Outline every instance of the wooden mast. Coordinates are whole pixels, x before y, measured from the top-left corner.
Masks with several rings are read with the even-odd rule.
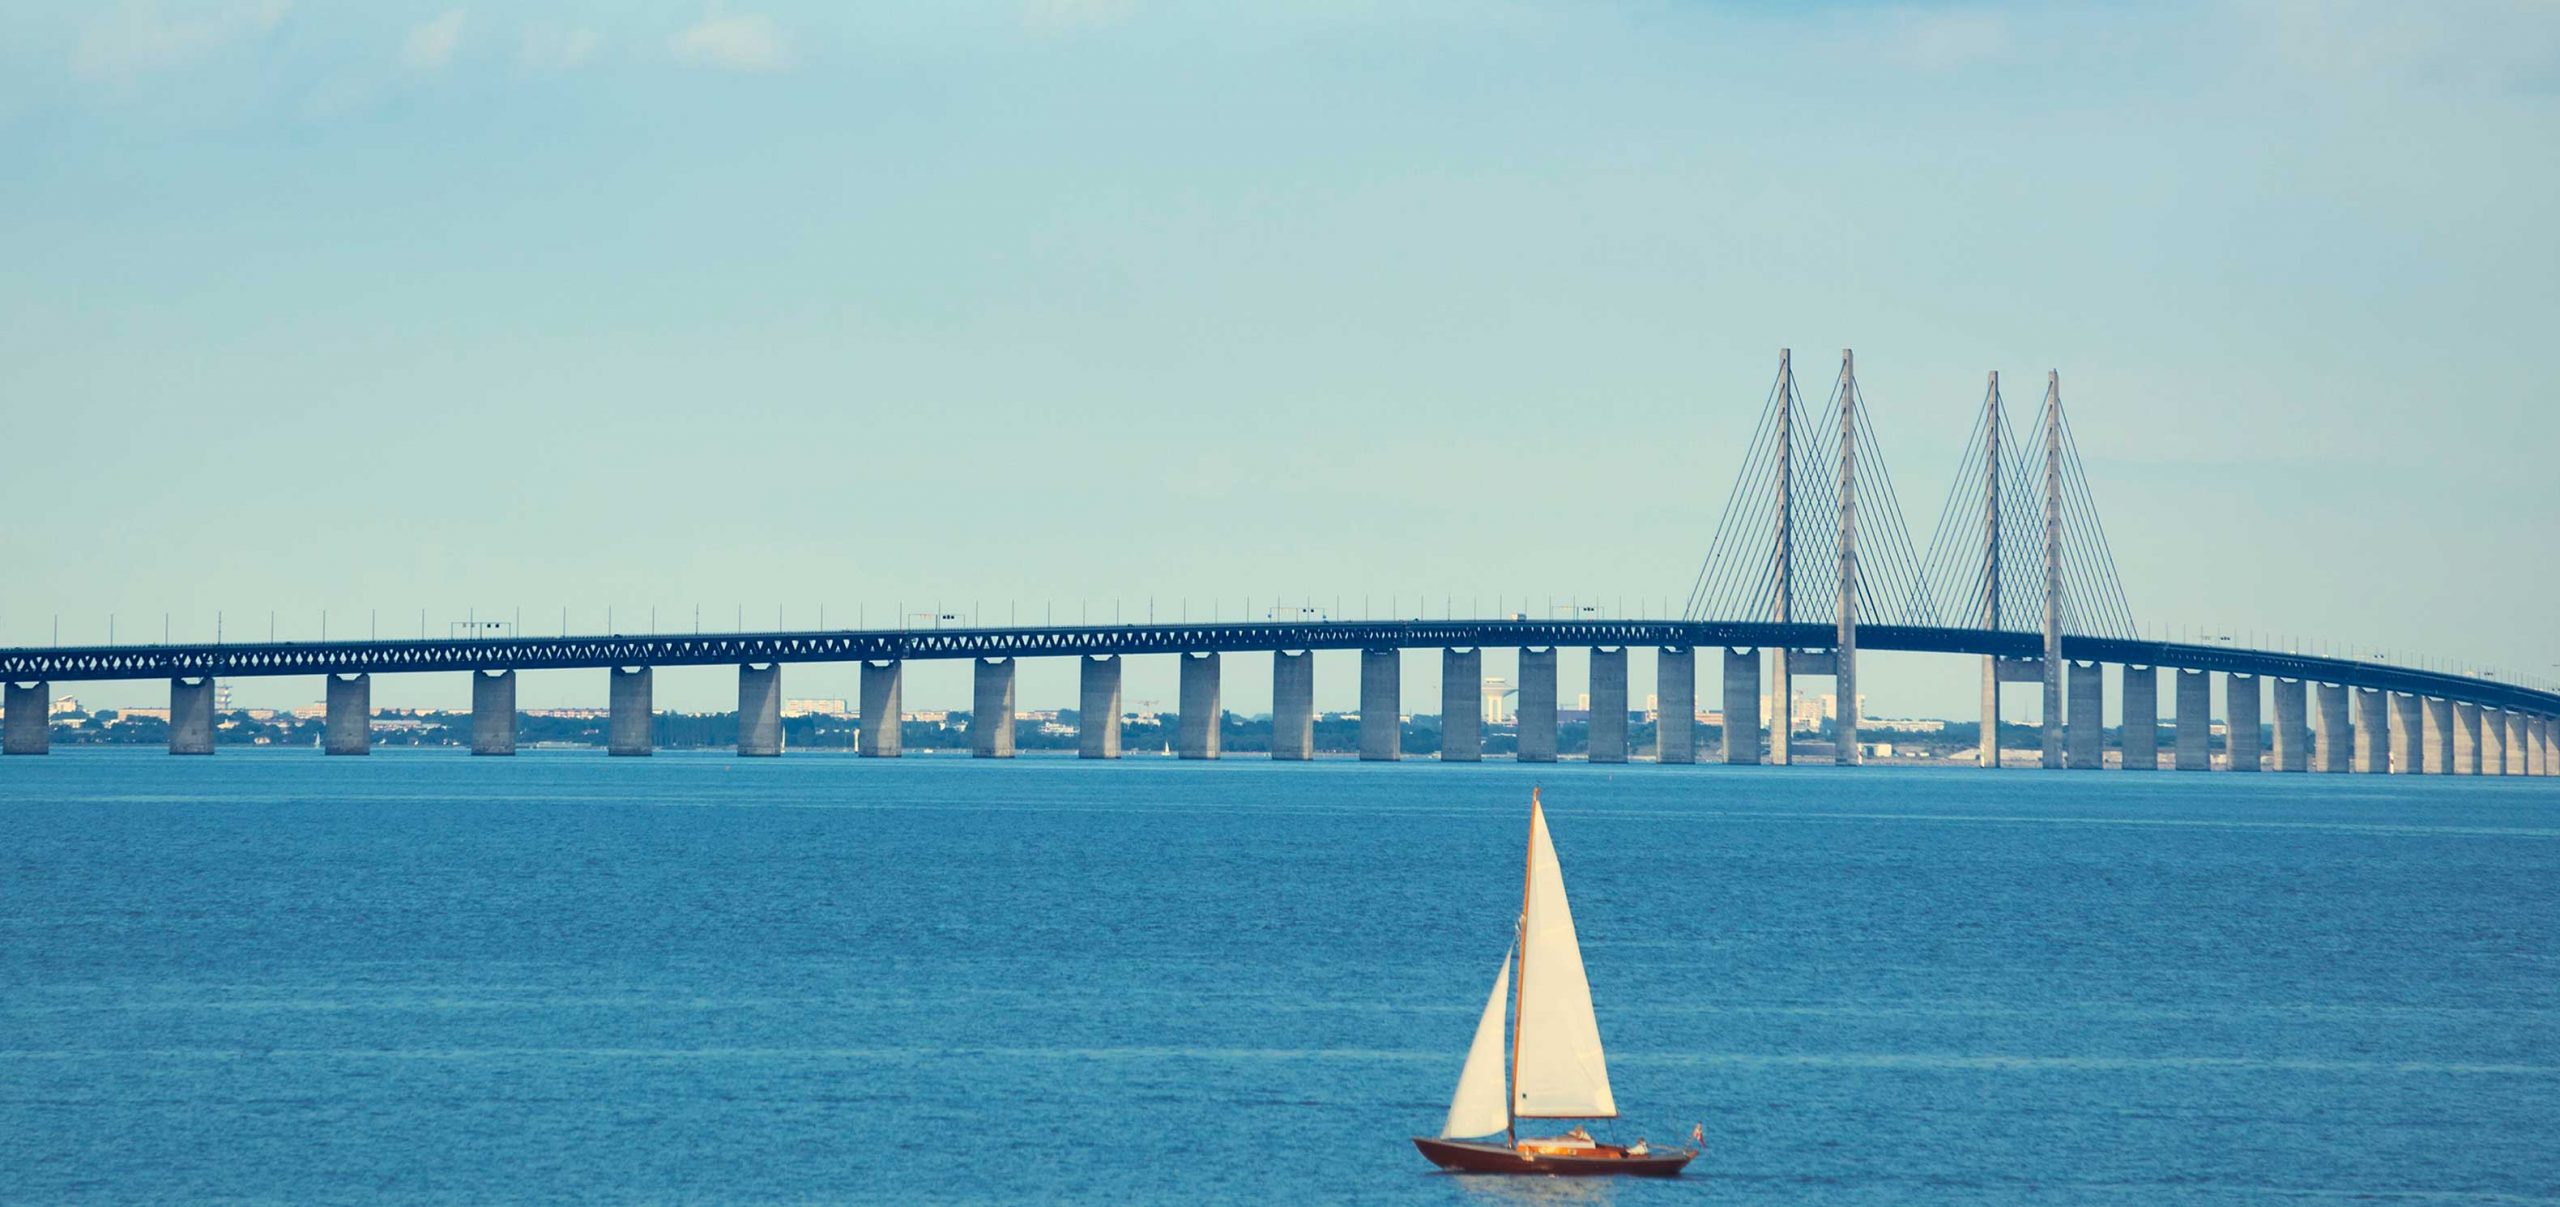
[[[1520,1040],[1520,1008],[1525,981],[1526,959],[1526,920],[1535,850],[1535,824],[1539,809],[1539,789],[1533,785],[1532,796],[1533,817],[1524,857],[1524,879],[1522,908],[1515,924],[1515,944],[1517,966],[1513,980],[1511,1065],[1505,1078],[1506,1138],[1512,1147],[1517,1148],[1516,1125],[1517,1077]]]

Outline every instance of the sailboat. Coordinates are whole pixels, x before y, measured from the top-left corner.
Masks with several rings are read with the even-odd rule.
[[[1440,1136],[1412,1138],[1422,1155],[1443,1168],[1463,1172],[1580,1175],[1677,1175],[1696,1155],[1696,1149],[1653,1149],[1599,1143],[1578,1125],[1560,1136],[1520,1137],[1522,1120],[1613,1118],[1617,1115],[1592,1002],[1557,858],[1537,794],[1533,788],[1523,901],[1511,949],[1505,956],[1474,1035]],[[1512,1019],[1506,1046],[1506,1010]]]

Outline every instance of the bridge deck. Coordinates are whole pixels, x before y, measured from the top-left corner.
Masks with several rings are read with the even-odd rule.
[[[1576,646],[1764,647],[1827,648],[1837,639],[1832,625],[1734,621],[1597,620],[1414,620],[1399,621],[1238,622],[731,633],[30,648],[0,649],[0,678],[15,682],[704,665],[1316,650]],[[2238,647],[2065,635],[2062,653],[2072,660],[2283,677],[2434,697],[2520,711],[2560,714],[2560,695],[2493,680],[2387,664]],[[1950,627],[1876,624],[1858,626],[1861,650],[2035,657],[2042,646],[2037,633]]]

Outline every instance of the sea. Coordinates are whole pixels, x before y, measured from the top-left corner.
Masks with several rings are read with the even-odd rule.
[[[0,1199],[12,1203],[1923,1204],[2560,1203],[2560,781],[2287,775],[1406,763],[841,757],[380,751],[365,759],[228,748],[212,759],[78,747],[0,763]],[[1531,788],[1542,789],[1580,933],[1620,1113],[1597,1133],[1666,1147],[1702,1129],[1705,1151],[1677,1181],[1526,1179],[1437,1173],[1408,1141],[1436,1131],[1514,922]]]

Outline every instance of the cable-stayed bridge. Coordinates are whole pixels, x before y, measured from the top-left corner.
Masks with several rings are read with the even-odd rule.
[[[1696,725],[1660,724],[1652,752],[1629,749],[1628,651],[1653,649],[1661,717],[1695,716],[1698,652],[1720,651],[1720,693],[1724,723],[1714,762],[1791,764],[1827,745],[1831,762],[1861,762],[1856,670],[1862,649],[1950,654],[1980,658],[1985,766],[1997,766],[2001,685],[2031,682],[2041,694],[2040,764],[2058,769],[2105,766],[2106,668],[2116,667],[2122,768],[2162,766],[2161,676],[2172,680],[2167,765],[2189,771],[2214,767],[2210,719],[2217,680],[2224,703],[2227,770],[2560,775],[2560,694],[2518,683],[2376,661],[2139,638],[2053,373],[2025,421],[2013,421],[1994,373],[1926,549],[1916,546],[1868,419],[1852,356],[1846,351],[1823,404],[1808,406],[1786,353],[1679,617],[1660,619],[1289,620],[736,633],[0,648],[7,754],[46,753],[53,683],[164,678],[170,686],[170,752],[208,755],[215,749],[217,677],[324,676],[326,753],[368,752],[373,673],[452,672],[472,676],[474,753],[515,752],[515,672],[579,667],[607,671],[608,750],[628,756],[652,750],[652,668],[732,664],[739,669],[739,754],[780,754],[781,667],[792,662],[860,662],[861,753],[898,756],[904,663],[913,660],[972,659],[974,710],[976,755],[1011,757],[1018,660],[1064,656],[1079,660],[1081,716],[1116,720],[1083,728],[1081,755],[1117,758],[1123,659],[1164,654],[1180,661],[1179,752],[1186,758],[1218,757],[1221,660],[1232,653],[1273,658],[1273,758],[1312,758],[1314,651],[1359,650],[1361,758],[1400,758],[1401,666],[1406,650],[1441,651],[1443,761],[1480,760],[1484,649],[1518,650],[1517,758],[1535,763],[1557,759],[1559,647],[1590,649],[1590,761],[1700,762]],[[1796,678],[1831,677],[1838,710],[1830,742],[1812,745],[1787,716]],[[1764,670],[1778,706],[1763,718]]]

